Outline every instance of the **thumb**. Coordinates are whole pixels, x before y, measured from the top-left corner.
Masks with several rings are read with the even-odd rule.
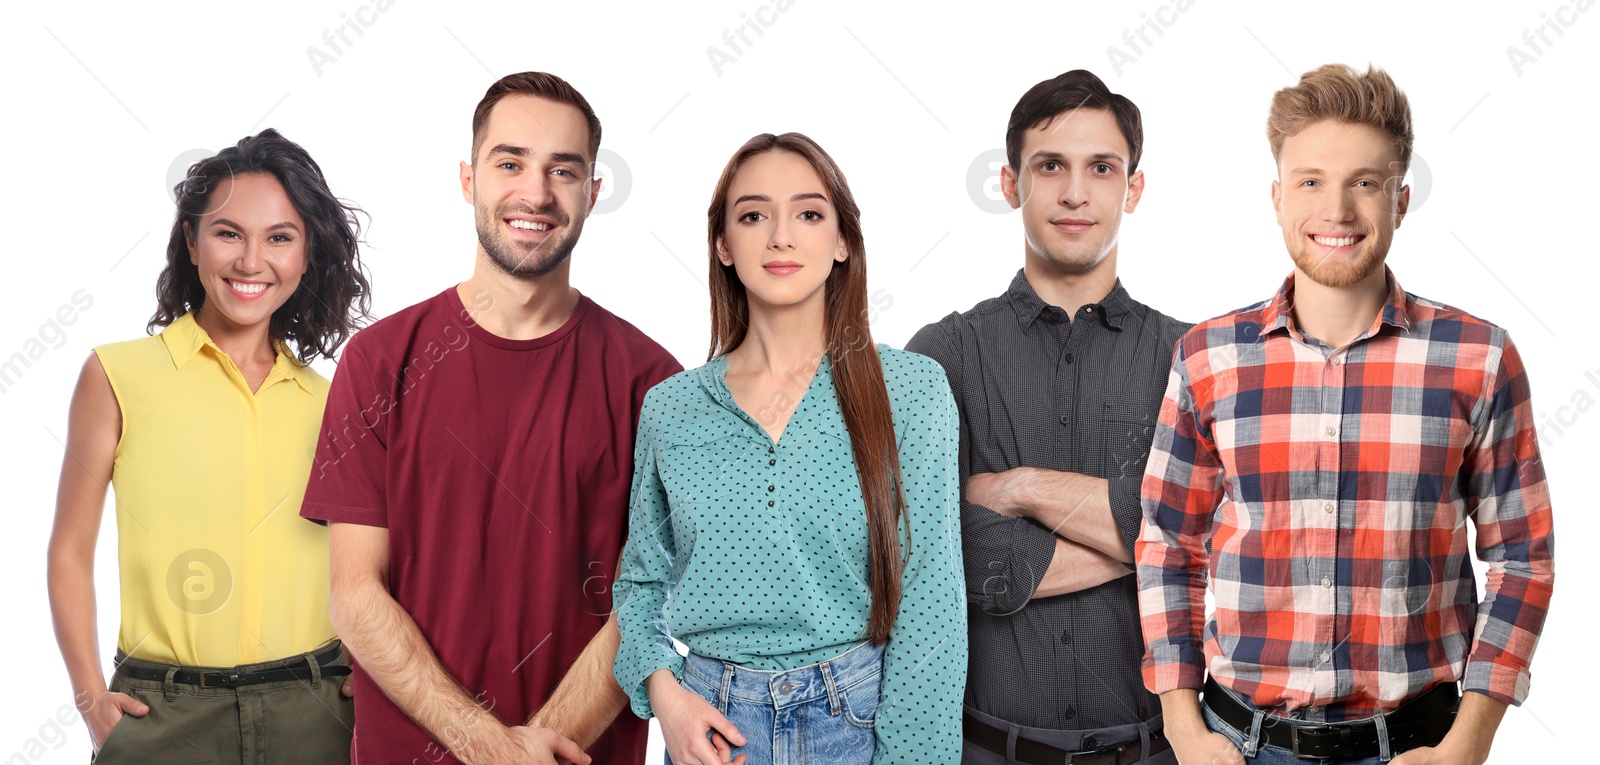
[[[566,737],[555,734],[555,745],[551,748],[555,754],[578,765],[589,765],[592,758],[584,752],[580,746]]]
[[[355,693],[353,680],[353,676],[347,676],[342,683],[342,692],[345,697],[353,697]]]
[[[113,698],[116,706],[123,712],[138,717],[144,716],[149,710],[148,706],[130,695],[123,693],[117,693]]]

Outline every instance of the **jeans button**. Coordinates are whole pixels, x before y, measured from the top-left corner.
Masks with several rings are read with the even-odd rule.
[[[1084,740],[1081,745],[1083,749],[1088,750],[1096,749],[1100,746],[1096,738],[1091,737]]]
[[[792,682],[788,680],[785,680],[780,683],[778,690],[782,693],[789,693],[795,688]]]

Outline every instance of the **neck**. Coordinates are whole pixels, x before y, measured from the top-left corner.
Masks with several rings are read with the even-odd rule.
[[[819,289],[813,296],[798,304],[786,306],[773,306],[750,298],[749,322],[745,337],[738,347],[727,354],[730,370],[738,374],[769,374],[775,377],[797,375],[807,377],[815,371],[826,349],[825,311],[823,291]]]
[[[570,258],[548,273],[537,277],[519,277],[508,274],[495,265],[480,246],[472,277],[456,286],[457,293],[472,321],[498,337],[513,340],[536,339],[561,327],[570,317],[578,302],[579,294],[569,283]]]
[[[1294,294],[1291,315],[1298,330],[1335,348],[1341,347],[1369,328],[1381,311],[1387,297],[1385,271],[1380,267],[1360,282],[1347,287],[1331,287],[1317,283],[1297,267],[1295,271]]]
[[[243,366],[252,361],[260,361],[270,364],[275,363],[277,352],[270,340],[269,328],[270,320],[251,325],[240,325],[231,321],[208,303],[195,310],[195,320],[222,352],[234,360],[236,366]]]
[[[1074,322],[1079,310],[1084,305],[1101,302],[1113,290],[1117,278],[1116,269],[1117,252],[1114,248],[1097,263],[1086,268],[1070,268],[1061,266],[1029,250],[1024,263],[1024,276],[1043,302],[1063,309]]]

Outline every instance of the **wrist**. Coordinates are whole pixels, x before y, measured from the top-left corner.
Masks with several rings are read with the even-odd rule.
[[[1003,484],[1002,502],[1022,517],[1034,518],[1035,499],[1032,490],[1037,469],[1030,467],[1020,467],[1009,471]]]

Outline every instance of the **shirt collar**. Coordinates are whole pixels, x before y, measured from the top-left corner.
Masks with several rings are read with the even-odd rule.
[[[190,310],[164,328],[160,335],[167,348],[176,368],[181,369],[205,347],[209,347],[219,356],[226,356],[211,339],[208,334],[194,319],[194,312]],[[306,393],[314,393],[310,367],[302,365],[289,356],[283,342],[274,340],[277,353],[276,362],[262,388],[280,378],[292,378]]]
[[[1004,295],[1015,311],[1021,329],[1026,332],[1035,321],[1043,317],[1052,322],[1065,322],[1068,318],[1064,309],[1049,304],[1043,301],[1027,280],[1023,269],[1019,269]],[[1131,298],[1117,277],[1109,294],[1099,302],[1088,304],[1104,325],[1118,330],[1122,329],[1123,320],[1130,308]]]
[[[1406,309],[1407,295],[1400,285],[1389,267],[1385,264],[1384,269],[1386,283],[1387,297],[1378,317],[1364,336],[1373,337],[1385,323],[1409,332],[1410,320]],[[1289,328],[1292,314],[1295,275],[1292,271],[1263,310],[1258,340],[1277,330]]]

